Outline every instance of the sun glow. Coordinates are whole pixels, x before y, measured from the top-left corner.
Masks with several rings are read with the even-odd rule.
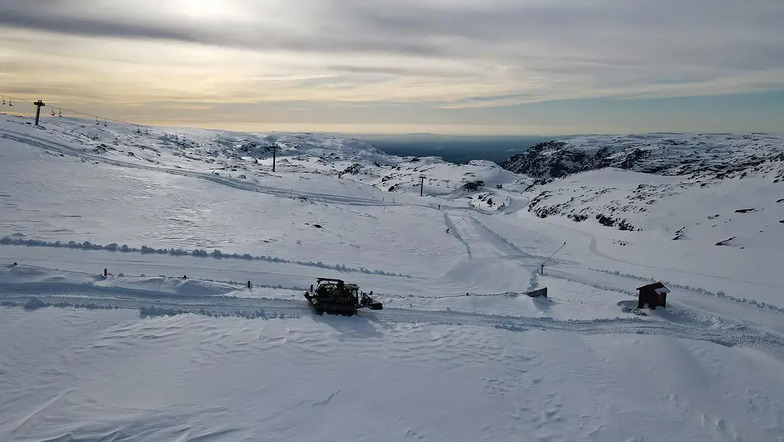
[[[233,2],[206,0],[172,0],[167,3],[167,8],[178,15],[194,19],[216,19],[229,18],[238,15],[237,10]]]

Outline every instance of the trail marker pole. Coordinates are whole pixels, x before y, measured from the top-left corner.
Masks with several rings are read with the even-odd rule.
[[[33,103],[36,107],[37,105],[35,124],[37,126],[39,126],[40,114],[41,107],[45,106],[45,103],[41,100],[39,99],[38,101]]]
[[[423,196],[423,192],[425,175],[420,175],[420,196]]]

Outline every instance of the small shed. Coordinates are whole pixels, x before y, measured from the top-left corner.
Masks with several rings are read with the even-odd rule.
[[[666,295],[671,291],[665,286],[660,281],[652,284],[647,285],[637,288],[638,292],[638,304],[637,308],[644,308],[646,304],[652,309],[654,309],[659,306],[666,307]]]

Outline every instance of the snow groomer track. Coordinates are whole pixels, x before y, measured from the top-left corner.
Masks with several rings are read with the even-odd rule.
[[[490,327],[516,331],[538,330],[571,333],[582,335],[601,335],[624,334],[657,335],[686,339],[707,341],[730,347],[747,347],[760,350],[773,357],[784,362],[784,338],[740,325],[716,325],[708,322],[677,323],[664,320],[647,318],[629,318],[574,320],[496,315],[459,311],[436,311],[396,308],[387,308],[379,312],[362,311],[358,316],[360,320],[397,323],[417,323]],[[295,318],[314,315],[307,303],[297,300],[224,296],[187,296],[133,289],[91,288],[51,285],[47,287],[6,284],[0,287],[0,304],[6,307],[24,307],[28,309],[51,307],[99,309],[134,309],[144,316],[156,316],[186,314],[197,314],[211,316],[232,316],[256,319]]]

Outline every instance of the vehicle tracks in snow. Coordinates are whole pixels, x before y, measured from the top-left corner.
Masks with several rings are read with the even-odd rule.
[[[558,320],[550,318],[499,315],[447,310],[421,310],[398,308],[387,308],[380,312],[362,311],[352,320],[386,323],[415,323],[488,327],[520,332],[536,330],[592,335],[631,334],[666,336],[675,338],[707,341],[730,347],[747,347],[759,350],[784,363],[784,338],[774,334],[735,324],[723,326],[712,323],[693,321],[676,322],[649,318],[613,318],[586,320]],[[271,298],[247,298],[228,296],[183,296],[143,290],[50,284],[44,287],[38,284],[3,284],[0,288],[0,306],[33,309],[48,307],[69,307],[93,309],[138,309],[142,316],[159,316],[191,313],[212,316],[229,316],[265,319],[306,317],[314,314],[306,301]]]

